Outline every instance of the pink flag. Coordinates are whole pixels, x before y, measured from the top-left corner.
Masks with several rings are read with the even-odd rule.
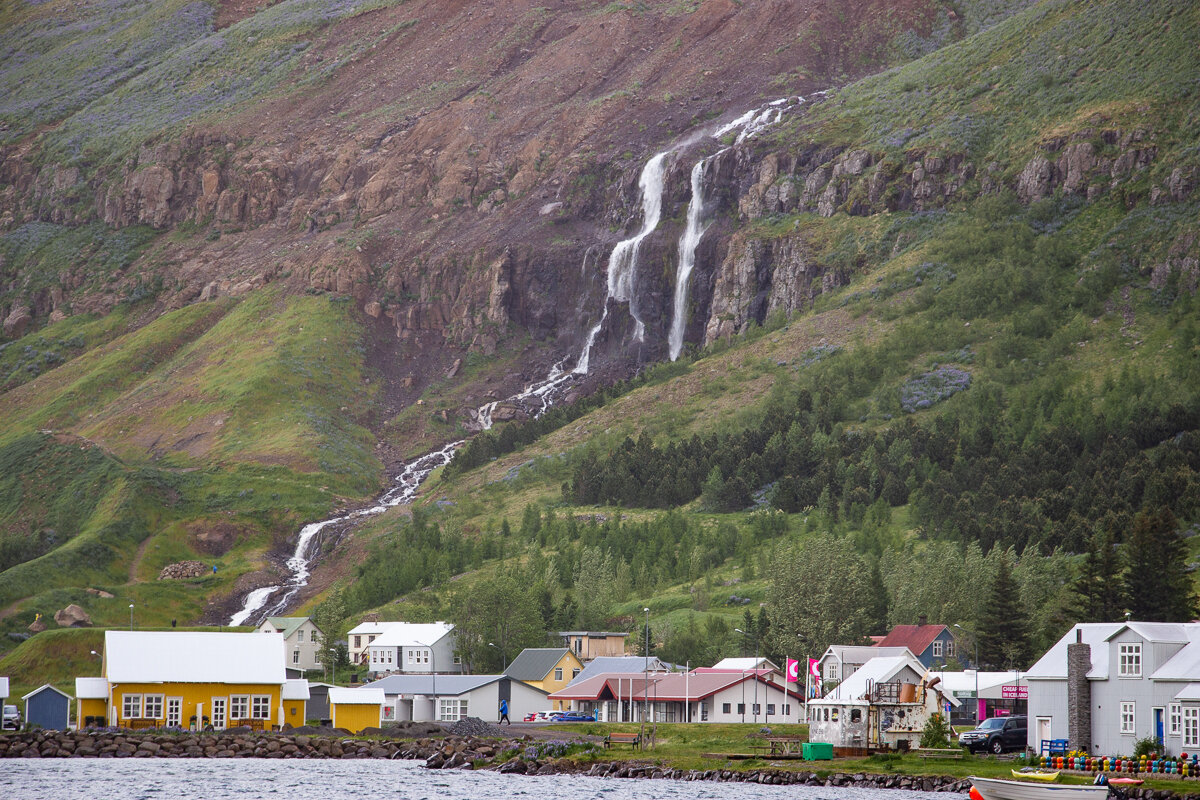
[[[813,684],[820,693],[823,688],[823,684],[818,659],[809,658],[809,672],[813,680]]]
[[[799,659],[788,658],[786,662],[786,682],[798,683],[801,666]]]

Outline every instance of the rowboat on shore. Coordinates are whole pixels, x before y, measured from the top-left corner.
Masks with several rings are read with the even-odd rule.
[[[1044,770],[1034,767],[1025,767],[1019,770],[1011,770],[1012,775],[1017,778],[1028,779],[1050,782],[1056,781],[1060,773],[1059,771],[1054,771]]]
[[[1109,787],[1105,785],[1069,785],[985,778],[969,776],[971,783],[983,800],[1103,800],[1109,794]]]

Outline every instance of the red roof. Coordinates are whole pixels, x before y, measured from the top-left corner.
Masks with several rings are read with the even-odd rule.
[[[701,700],[731,686],[756,679],[753,673],[710,672],[701,674],[667,673],[652,675],[647,683],[643,675],[634,677],[610,673],[600,675],[574,683],[550,695],[550,699],[598,701],[620,699],[643,700],[648,694],[650,700],[667,701]],[[758,680],[786,692],[797,699],[802,699],[803,694],[771,682],[762,676],[757,676]]]
[[[919,657],[947,627],[939,624],[927,624],[925,625],[897,625],[881,640],[874,645],[881,647],[907,647],[911,652]]]

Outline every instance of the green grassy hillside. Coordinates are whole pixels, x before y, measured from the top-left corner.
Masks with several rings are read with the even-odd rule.
[[[848,214],[870,171],[833,215],[777,214],[750,220],[742,235],[763,239],[803,236],[812,263],[846,277],[847,286],[820,298],[810,313],[769,319],[746,336],[722,343],[639,381],[637,388],[577,417],[569,412],[537,424],[537,438],[501,430],[472,443],[459,466],[431,486],[419,521],[383,520],[368,527],[377,556],[366,561],[339,600],[354,614],[372,607],[402,618],[444,618],[511,574],[546,627],[640,627],[642,606],[651,608],[655,641],[667,657],[702,659],[752,644],[731,629],[767,620],[786,624],[787,547],[809,548],[808,570],[835,572],[835,564],[809,562],[817,542],[832,540],[851,577],[841,586],[803,589],[828,600],[813,616],[843,613],[860,619],[839,635],[863,634],[919,615],[969,628],[987,625],[985,599],[1001,558],[1013,565],[1033,648],[1047,647],[1071,621],[1088,618],[1095,600],[1076,584],[1084,554],[1129,541],[1142,512],[1170,511],[1174,526],[1193,530],[1200,519],[1200,330],[1195,299],[1199,198],[1192,191],[1167,193],[1173,175],[1196,175],[1196,33],[1200,12],[1190,3],[1042,3],[969,40],[836,93],[801,120],[769,134],[758,151],[814,152],[814,146],[869,150],[892,182],[931,157],[977,164],[958,192],[938,207],[861,215]],[[1072,142],[1092,144],[1094,153],[1117,163],[1132,147],[1149,153],[1142,168],[1026,198],[1012,188],[1030,160],[1053,160]],[[399,565],[398,550],[415,541],[468,542],[428,553],[424,573],[443,577],[467,570],[454,585],[420,579]],[[877,566],[887,605],[882,615],[869,576]],[[761,640],[777,656],[790,646],[777,633]],[[1195,539],[1175,557],[1195,563]]]

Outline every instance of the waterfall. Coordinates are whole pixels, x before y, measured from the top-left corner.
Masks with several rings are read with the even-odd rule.
[[[690,175],[691,195],[687,211],[687,225],[679,241],[677,272],[674,295],[672,324],[669,334],[669,356],[672,361],[677,360],[682,350],[686,316],[689,280],[695,264],[696,250],[707,227],[704,217],[703,175],[708,159],[703,159],[695,164]]]
[[[590,351],[608,315],[608,300],[614,300],[629,303],[630,313],[635,321],[635,335],[639,342],[644,339],[645,326],[638,313],[633,292],[638,252],[641,243],[659,224],[661,217],[666,161],[670,150],[656,154],[646,163],[639,177],[643,221],[641,229],[632,237],[618,243],[611,253],[607,267],[607,294],[600,320],[590,331],[574,371],[577,374],[586,374],[590,366]]]
[[[475,410],[474,416],[482,431],[492,428],[494,411],[503,402],[518,403],[535,418],[548,410],[563,387],[589,372],[591,351],[608,315],[609,300],[628,303],[635,325],[635,337],[642,342],[646,329],[637,307],[635,280],[640,243],[656,229],[661,219],[667,157],[675,150],[695,142],[694,137],[652,157],[643,167],[639,180],[643,221],[638,233],[614,246],[607,265],[607,293],[599,321],[590,329],[573,371],[564,371],[568,356],[555,364],[545,378],[531,384],[505,401],[490,401]],[[455,441],[407,463],[391,486],[372,506],[304,526],[298,535],[296,546],[286,565],[292,574],[286,583],[252,590],[243,600],[243,607],[228,620],[230,625],[248,624],[286,611],[293,597],[307,585],[316,537],[329,525],[380,514],[396,505],[411,502],[425,479],[437,468],[450,462],[463,441]],[[672,325],[669,335],[670,358],[676,360],[682,349],[685,311],[689,279],[695,265],[695,252],[706,227],[704,220],[703,174],[707,159],[696,164],[691,171],[691,197],[687,214],[687,227],[680,241]],[[717,138],[737,129],[737,144],[781,120],[792,101],[786,97],[749,111],[711,134]]]

